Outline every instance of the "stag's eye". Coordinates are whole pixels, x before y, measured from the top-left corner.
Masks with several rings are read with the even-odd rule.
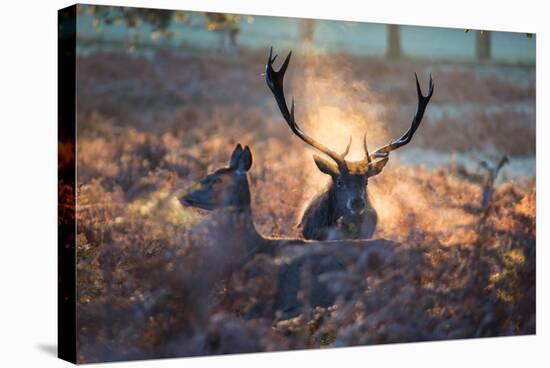
[[[222,182],[221,178],[217,177],[213,179],[212,183],[214,184],[218,184]]]
[[[337,187],[341,187],[342,185],[342,179],[338,178],[336,180],[336,185]]]

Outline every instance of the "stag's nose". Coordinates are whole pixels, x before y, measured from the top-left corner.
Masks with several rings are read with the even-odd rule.
[[[359,197],[355,197],[355,198],[349,200],[347,206],[350,211],[355,214],[358,213],[362,213],[365,208],[365,200]]]

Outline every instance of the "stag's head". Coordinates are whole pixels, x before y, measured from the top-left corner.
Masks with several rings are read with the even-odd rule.
[[[293,97],[290,110],[288,108],[283,88],[284,76],[290,61],[292,52],[289,53],[278,71],[274,70],[273,63],[278,55],[273,56],[272,49],[270,49],[265,74],[267,84],[274,96],[284,118],[293,133],[310,146],[329,157],[330,161],[318,155],[313,156],[315,162],[320,171],[332,177],[335,198],[333,203],[335,210],[341,214],[349,213],[353,215],[360,215],[366,208],[366,190],[369,178],[380,173],[388,161],[390,152],[409,143],[419,126],[428,103],[433,93],[434,86],[430,75],[428,96],[423,96],[416,74],[415,75],[418,100],[417,111],[409,128],[401,137],[369,154],[367,144],[367,137],[366,132],[363,137],[364,159],[354,162],[346,160],[352,141],[351,136],[347,146],[343,153],[337,153],[314,139],[303,131],[296,121],[294,112],[295,106]]]
[[[239,143],[233,151],[229,164],[229,167],[221,168],[210,174],[200,181],[199,187],[180,198],[180,202],[184,205],[203,209],[207,210],[211,210],[228,207],[232,207],[244,209],[250,207],[250,194],[248,182],[247,173],[251,166],[253,161],[252,154],[248,145],[243,149]]]
[[[352,215],[361,215],[366,208],[366,196],[367,192],[368,178],[379,174],[388,161],[388,156],[375,161],[368,155],[362,160],[353,162],[344,159],[349,150],[350,144],[348,144],[345,152],[339,157],[335,158],[331,157],[332,160],[328,160],[314,153],[313,158],[315,163],[320,171],[330,176],[333,182],[334,208],[338,213],[348,212]]]

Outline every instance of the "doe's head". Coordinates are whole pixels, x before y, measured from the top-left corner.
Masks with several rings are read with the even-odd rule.
[[[245,208],[250,206],[250,195],[247,174],[252,165],[253,159],[251,151],[248,146],[243,147],[239,143],[233,152],[229,162],[229,167],[221,168],[211,173],[201,180],[198,187],[179,199],[183,205],[207,210],[211,210],[228,207]]]

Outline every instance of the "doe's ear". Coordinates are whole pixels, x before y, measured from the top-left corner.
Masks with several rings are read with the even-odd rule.
[[[243,152],[243,150],[241,144],[237,144],[231,156],[229,163],[230,168],[233,169],[237,169],[240,158]]]
[[[237,170],[241,172],[246,172],[251,168],[253,161],[253,157],[250,149],[249,146],[245,146],[244,150],[241,155],[237,166]]]
[[[368,177],[376,176],[380,173],[387,163],[389,159],[389,157],[385,157],[385,158],[373,162],[369,164],[367,174]]]
[[[331,176],[335,176],[340,174],[339,170],[335,164],[315,154],[314,153],[313,158],[315,163],[321,172],[322,172]]]

